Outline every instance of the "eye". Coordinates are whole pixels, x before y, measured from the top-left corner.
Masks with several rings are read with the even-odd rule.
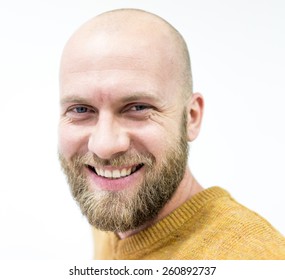
[[[66,116],[73,120],[85,120],[90,118],[94,116],[95,111],[94,108],[84,105],[77,104],[79,105],[74,105],[69,107],[66,112]]]
[[[91,110],[89,108],[82,106],[76,106],[78,107],[74,107],[72,110],[73,112],[78,113],[80,114],[89,112]]]
[[[151,108],[151,106],[143,104],[139,104],[137,105],[133,105],[132,108],[131,106],[129,110],[132,111],[141,111],[146,110]]]
[[[89,107],[90,106],[80,105],[75,105],[71,107],[66,111],[73,114],[85,114],[94,112],[94,109]]]
[[[125,117],[129,119],[131,119],[137,121],[147,120],[152,112],[156,108],[149,104],[139,103],[132,103],[134,104],[129,104],[124,108],[123,112]]]

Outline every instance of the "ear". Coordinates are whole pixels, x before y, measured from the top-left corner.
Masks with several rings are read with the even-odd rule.
[[[199,93],[193,93],[189,99],[187,106],[187,116],[188,114],[187,127],[188,141],[192,141],[195,140],[199,133],[203,116],[204,102],[203,96]]]

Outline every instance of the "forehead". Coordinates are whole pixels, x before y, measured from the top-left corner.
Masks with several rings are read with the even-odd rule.
[[[112,92],[120,90],[122,92],[143,92],[162,93],[173,92],[173,88],[177,87],[174,76],[174,70],[172,58],[168,51],[159,43],[155,49],[150,40],[142,40],[138,42],[133,38],[129,36],[117,37],[107,35],[103,33],[88,41],[82,41],[78,40],[74,42],[66,49],[62,59],[60,80],[61,92],[62,95],[71,94],[80,94],[89,90],[93,92]]]
[[[169,88],[164,87],[163,79],[144,71],[133,71],[117,70],[100,71],[93,71],[73,73],[66,75],[62,82],[61,89],[61,104],[72,102],[79,103],[88,103],[105,104],[128,103],[138,101],[152,102],[161,104],[170,101],[171,95],[166,92]]]

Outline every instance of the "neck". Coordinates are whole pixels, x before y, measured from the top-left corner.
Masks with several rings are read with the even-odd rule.
[[[161,210],[155,219],[149,221],[143,225],[136,229],[121,233],[116,234],[120,237],[118,238],[124,239],[133,235],[149,227],[165,217],[188,200],[194,195],[199,192],[203,190],[202,186],[199,184],[193,176],[189,168],[187,168],[184,176],[176,191],[170,201],[166,203],[166,204]]]

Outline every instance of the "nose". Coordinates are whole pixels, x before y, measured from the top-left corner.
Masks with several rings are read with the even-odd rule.
[[[95,127],[94,126],[88,142],[88,150],[93,153],[97,155],[100,159],[110,159],[116,155],[126,152],[129,149],[130,141],[128,134],[125,128],[121,126],[119,122],[115,118],[111,116],[101,115],[98,120]]]

